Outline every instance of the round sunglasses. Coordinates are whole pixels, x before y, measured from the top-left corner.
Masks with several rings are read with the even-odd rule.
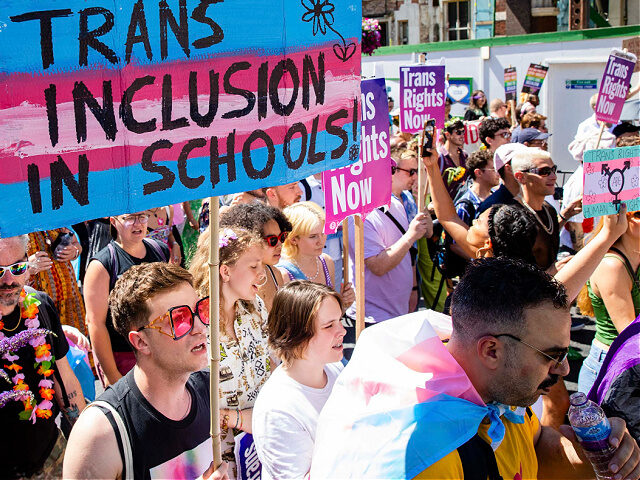
[[[178,340],[189,334],[193,329],[196,315],[204,325],[209,326],[209,297],[207,296],[196,303],[194,312],[188,305],[175,306],[169,309],[167,312],[153,320],[146,325],[136,330],[138,332],[147,329],[154,329],[165,335],[170,337],[174,340]],[[164,320],[169,315],[171,333],[164,332],[161,326],[155,324]]]
[[[29,265],[29,261],[21,261],[8,266],[0,266],[0,277],[1,279],[4,275],[7,270],[14,276],[19,276],[24,274],[27,272]]]
[[[264,241],[268,244],[267,245],[271,247],[275,247],[278,243],[278,242],[283,243],[285,243],[284,242],[288,236],[289,232],[284,231],[277,235],[267,235],[263,237]]]

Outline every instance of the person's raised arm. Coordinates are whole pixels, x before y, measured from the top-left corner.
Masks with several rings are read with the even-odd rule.
[[[426,168],[432,200],[438,221],[461,249],[471,258],[475,258],[476,254],[476,248],[469,244],[467,240],[467,234],[469,226],[462,221],[458,216],[453,202],[447,190],[441,175],[437,162],[437,156],[434,150],[429,150],[430,155],[421,158]]]
[[[61,359],[57,359],[55,363],[63,383],[69,405],[66,406],[61,387],[56,380],[54,384],[55,397],[60,408],[63,414],[72,426],[75,424],[79,416],[86,406],[84,396],[79,381],[71,368],[66,357]]]
[[[114,384],[122,376],[117,368],[108,331],[106,327],[108,307],[109,283],[109,275],[104,266],[99,261],[95,260],[88,265],[85,276],[83,292],[86,309],[86,318],[91,342],[93,347],[93,351],[105,375],[107,384]]]
[[[626,205],[622,204],[619,214],[610,215],[603,218],[604,225],[600,232],[558,271],[555,275],[555,279],[565,286],[569,300],[573,301],[577,296],[584,285],[598,266],[605,254],[617,239],[625,232],[627,228]]]

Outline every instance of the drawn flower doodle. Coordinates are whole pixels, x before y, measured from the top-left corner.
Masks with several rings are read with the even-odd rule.
[[[598,185],[602,191],[606,190],[608,187],[608,178],[603,177],[599,180]]]
[[[632,187],[637,188],[639,184],[639,178],[637,175],[631,178],[631,183]]]
[[[359,145],[355,144],[352,144],[349,150],[349,160],[354,161],[359,158],[359,149],[360,151]]]
[[[337,43],[333,45],[333,51],[337,58],[345,62],[355,54],[356,50],[356,44],[352,42],[348,44],[342,35],[332,26],[335,20],[333,14],[335,7],[329,0],[301,0],[301,4],[306,10],[301,19],[306,22],[312,22],[312,32],[315,37],[319,31],[322,35],[326,35],[327,29],[339,36],[341,43]]]

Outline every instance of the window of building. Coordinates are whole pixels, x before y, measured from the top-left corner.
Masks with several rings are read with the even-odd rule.
[[[386,21],[379,20],[380,31],[381,37],[381,44],[382,46],[386,46],[390,45],[389,38],[389,23],[390,22]]]
[[[398,44],[402,45],[406,45],[409,44],[409,32],[408,21],[404,20],[405,21],[398,21]]]
[[[450,1],[446,2],[447,22],[447,32],[448,40],[455,40],[470,39],[470,29],[469,20],[470,4],[469,0],[461,0],[459,1]]]

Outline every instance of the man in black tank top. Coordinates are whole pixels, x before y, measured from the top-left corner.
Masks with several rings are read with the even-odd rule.
[[[209,389],[209,372],[201,370],[207,367],[206,327],[200,316],[208,323],[208,309],[193,289],[191,275],[179,266],[159,262],[131,267],[118,281],[111,295],[110,306],[116,330],[131,343],[137,359],[135,368],[108,389],[99,399],[95,407],[86,409],[78,420],[69,440],[64,463],[64,478],[134,478],[139,479],[162,478],[194,478],[206,471],[204,478],[222,479],[227,478],[225,463],[213,473],[211,441],[209,435],[210,410]]]

